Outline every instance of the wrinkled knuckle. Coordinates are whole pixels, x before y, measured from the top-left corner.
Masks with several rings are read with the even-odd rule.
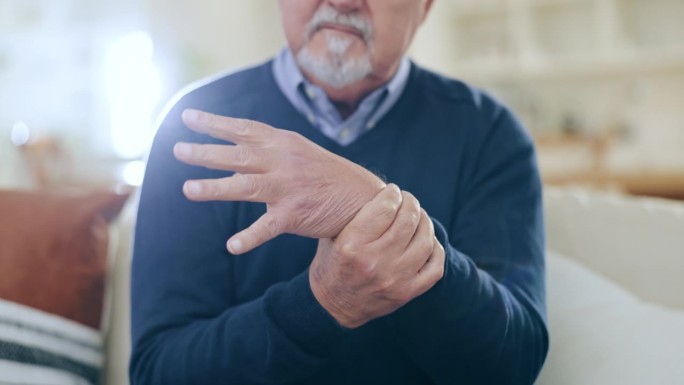
[[[411,292],[405,289],[403,289],[395,292],[392,298],[395,305],[398,306],[404,305],[413,299],[413,296]]]
[[[393,217],[395,216],[398,209],[398,203],[393,201],[391,201],[383,200],[383,201],[379,203],[379,215],[385,217]]]
[[[235,121],[234,128],[234,133],[238,135],[239,136],[247,136],[252,131],[254,124],[252,121],[244,119],[239,119]]]
[[[408,205],[411,209],[415,211],[419,211],[420,209],[420,205],[416,197],[411,193],[407,191],[402,190],[402,198],[403,204],[404,204]]]
[[[413,195],[409,192],[405,190],[401,190],[402,199],[408,202],[410,200]]]
[[[422,214],[420,210],[412,210],[410,213],[410,218],[411,222],[417,225],[419,224],[422,218]]]
[[[424,214],[424,212],[417,201],[414,202],[416,203],[411,205],[410,212],[412,217],[415,221],[415,223],[419,223],[420,221],[424,219],[423,212]]]
[[[382,293],[386,293],[386,295],[393,300],[396,294],[392,289],[393,289],[395,284],[395,280],[389,277],[385,277],[383,278],[379,278],[377,283],[376,285],[377,291],[381,292]]]
[[[302,135],[296,132],[288,130],[277,130],[278,134],[280,137],[279,139],[286,142],[291,143],[295,143],[300,141],[304,138],[303,137]]]
[[[260,196],[262,191],[262,187],[258,180],[251,175],[242,175],[244,183],[244,188],[245,196],[249,199],[255,199]]]
[[[429,256],[433,254],[435,246],[435,244],[432,238],[430,237],[425,237],[419,240],[418,248],[418,252],[419,252],[421,256]]]
[[[221,181],[217,181],[214,183],[203,183],[202,189],[207,197],[211,197],[212,199],[217,200],[221,198],[223,194],[223,190]]]
[[[220,127],[219,121],[215,115],[206,113],[201,115],[203,121],[206,126],[212,130],[218,130]]]
[[[376,282],[378,278],[379,273],[375,265],[361,259],[357,257],[350,259],[350,264],[353,268],[357,277],[366,282]]]
[[[384,191],[389,191],[389,193],[385,193],[384,195],[384,199],[390,202],[397,207],[397,208],[401,206],[403,200],[403,196],[401,192],[402,191],[397,188],[388,188],[386,187]]]
[[[248,165],[249,163],[250,155],[250,151],[248,147],[238,145],[235,148],[234,160],[236,165],[239,166],[244,167]]]
[[[358,247],[356,243],[351,241],[339,241],[335,243],[333,247],[336,254],[348,257],[355,257],[358,252]]]
[[[431,282],[433,284],[437,282],[443,278],[445,271],[444,265],[442,262],[437,268],[433,270],[429,277]]]
[[[410,215],[397,222],[398,230],[399,237],[404,237],[407,235],[412,235],[415,231],[417,223],[418,223],[413,215]]]
[[[281,226],[281,222],[278,217],[272,216],[266,221],[265,222],[264,227],[266,232],[268,236],[273,237],[274,237],[280,233]]]
[[[441,243],[435,238],[434,237],[433,247],[433,251],[439,258],[443,260],[445,258],[445,254],[446,254],[445,250]]]
[[[194,153],[198,160],[202,162],[203,163],[210,164],[214,164],[216,160],[211,151],[209,151],[205,145],[199,145],[195,147]]]
[[[278,130],[282,136],[279,140],[282,140],[283,147],[289,150],[291,155],[296,158],[300,158],[306,156],[309,150],[306,145],[310,141],[300,134],[292,131],[286,130]]]

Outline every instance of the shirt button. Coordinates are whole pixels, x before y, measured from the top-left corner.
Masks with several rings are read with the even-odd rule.
[[[315,99],[316,96],[314,92],[311,88],[307,87],[305,89],[306,94],[308,97],[308,98],[312,100]]]
[[[374,128],[376,123],[374,122],[369,122],[366,127],[369,131],[370,130]]]
[[[309,114],[307,117],[309,121],[312,125],[316,123],[316,122],[315,118],[313,114]]]
[[[349,128],[346,128],[342,129],[339,135],[339,138],[342,140],[346,140],[349,138],[350,134],[350,130]]]

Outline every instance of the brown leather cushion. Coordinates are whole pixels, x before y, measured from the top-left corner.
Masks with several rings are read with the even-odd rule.
[[[21,191],[0,191],[0,298],[15,302],[61,316],[98,329],[102,314],[109,234],[108,224],[121,210],[128,196],[107,192],[96,192],[85,194],[72,194],[51,192]]]

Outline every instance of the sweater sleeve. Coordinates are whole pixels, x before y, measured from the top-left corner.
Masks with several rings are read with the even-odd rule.
[[[548,338],[545,321],[544,264],[544,242],[541,187],[532,142],[510,113],[503,111],[493,122],[473,163],[471,174],[459,198],[459,211],[453,223],[443,224],[434,220],[436,234],[446,251],[445,272],[443,278],[429,291],[386,318],[407,354],[438,384],[532,384],[538,375],[548,350]]]
[[[186,179],[217,177],[216,171],[185,165],[175,160],[172,153],[173,145],[179,140],[201,142],[209,139],[191,133],[180,124],[180,111],[171,112],[157,134],[149,159],[141,195],[135,234],[132,274],[132,326],[133,348],[129,375],[133,384],[210,384],[295,383],[312,375],[331,353],[327,350],[346,333],[320,306],[311,292],[306,270],[289,281],[273,285],[262,296],[245,303],[236,303],[232,290],[231,258],[245,258],[229,255],[224,244],[232,230],[230,220],[217,215],[220,204],[222,216],[235,204],[223,202],[191,202],[182,195],[182,184]]]

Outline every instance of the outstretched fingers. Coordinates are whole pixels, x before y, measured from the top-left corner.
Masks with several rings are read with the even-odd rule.
[[[185,109],[182,114],[182,119],[186,126],[196,132],[237,144],[250,144],[255,145],[264,144],[268,142],[277,130],[265,124],[250,120],[227,117],[192,109]]]

